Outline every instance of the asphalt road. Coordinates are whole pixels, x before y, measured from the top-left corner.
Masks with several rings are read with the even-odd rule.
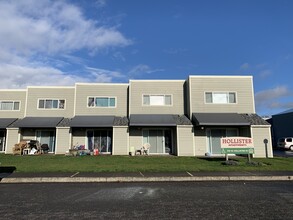
[[[48,184],[0,184],[0,219],[37,219],[292,219],[293,215],[293,183],[288,181],[282,182],[175,182],[157,183],[94,183],[68,184],[70,183],[58,184],[54,183]]]

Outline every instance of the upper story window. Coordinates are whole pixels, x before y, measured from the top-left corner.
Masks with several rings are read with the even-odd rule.
[[[39,99],[38,104],[38,108],[41,109],[64,109],[65,107],[65,100],[63,99]]]
[[[150,106],[171,106],[172,104],[172,96],[170,95],[143,95],[143,105]]]
[[[116,98],[114,97],[89,97],[88,100],[88,107],[112,107],[112,108],[116,107]]]
[[[206,92],[205,95],[205,102],[208,103],[219,104],[223,104],[236,103],[236,93],[234,92]]]
[[[0,110],[20,110],[20,102],[18,101],[0,101]]]

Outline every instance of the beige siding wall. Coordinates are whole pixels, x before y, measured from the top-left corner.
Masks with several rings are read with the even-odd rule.
[[[128,102],[128,84],[94,84],[76,84],[76,96],[75,115],[108,115],[123,116],[127,116]],[[116,108],[108,107],[88,107],[88,97],[116,97]]]
[[[190,88],[191,112],[225,112],[248,113],[255,113],[254,105],[254,101],[253,86],[252,77],[248,76],[190,76],[189,80],[190,82]],[[205,92],[236,92],[236,104],[205,104]]]
[[[74,87],[28,87],[28,94],[27,103],[26,116],[35,117],[41,116],[52,117],[69,117],[67,118],[73,117],[74,107]],[[65,99],[65,108],[63,109],[38,109],[38,100],[40,99]]]
[[[157,80],[153,81],[141,80],[138,81],[133,79],[130,83],[130,114],[184,114],[184,81],[178,80],[174,81],[170,80],[163,81]],[[172,106],[143,106],[143,95],[172,95]]]
[[[251,128],[251,131],[254,144],[254,150],[255,152],[254,157],[266,157],[266,155],[269,157],[273,157],[272,145],[271,136],[270,127],[259,127],[255,126]],[[268,140],[267,149],[266,149],[264,141],[264,139],[266,139]]]
[[[207,140],[206,131],[204,130],[195,130],[194,133],[194,142],[195,152],[195,156],[204,156],[207,151],[208,151],[207,146]]]
[[[8,130],[7,128],[6,139],[6,146],[5,153],[8,154],[12,154],[12,148],[13,148],[15,144],[19,143],[19,137],[18,128],[9,128]]]
[[[60,127],[56,129],[56,140],[55,153],[58,154],[65,154],[65,152],[69,149],[71,145],[70,140],[70,128],[64,127]]]
[[[20,101],[20,110],[12,111],[8,111],[0,110],[0,118],[23,118],[25,113],[26,101],[26,90],[0,90],[0,101]]]
[[[113,150],[112,154],[115,155],[128,155],[129,153],[129,148],[128,144],[129,140],[129,135],[127,131],[128,129],[128,127],[113,127]]]
[[[143,143],[142,130],[137,128],[129,128],[129,147],[134,147],[134,149],[140,149]]]
[[[178,156],[194,156],[194,150],[192,126],[177,126],[177,152]]]

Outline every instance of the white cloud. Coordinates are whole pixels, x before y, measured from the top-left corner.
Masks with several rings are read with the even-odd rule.
[[[129,73],[131,76],[144,74],[145,73],[149,74],[151,73],[164,71],[164,69],[153,69],[147,65],[143,64],[139,64],[139,65],[133,67],[129,72]]]
[[[274,108],[275,109],[285,109],[292,108],[293,106],[292,98],[293,94],[291,90],[286,86],[278,86],[276,87],[271,89],[265,90],[258,92],[255,94],[255,98],[256,106],[257,110],[265,112],[272,112]]]
[[[0,2],[0,47],[10,50],[15,50],[19,53],[24,54],[35,52],[40,52],[52,54],[63,52],[69,52],[74,50],[85,49],[96,50],[111,46],[125,46],[131,43],[121,33],[114,28],[102,26],[97,26],[96,22],[92,20],[84,18],[81,9],[73,5],[68,4],[64,1],[53,1],[45,0],[37,1],[22,1]]]
[[[84,81],[87,79],[63,72],[61,68],[67,65],[71,62],[78,61],[80,65],[83,61],[72,53],[83,50],[88,52],[88,54],[93,54],[101,50],[116,47],[123,47],[132,43],[125,36],[114,27],[110,27],[100,24],[99,21],[86,18],[83,14],[82,9],[66,1],[40,0],[18,0],[16,1],[0,1],[0,75],[2,79],[4,78],[6,83],[1,83],[0,87],[17,88],[22,88],[29,84],[40,85],[45,85],[72,84],[75,80]],[[106,1],[100,0],[95,2],[101,6],[106,5]],[[98,80],[103,80],[102,74]],[[108,76],[104,77],[108,80]]]
[[[259,76],[264,79],[265,78],[270,77],[268,76],[272,75],[272,71],[270,70],[262,70],[261,72],[260,70]]]
[[[255,94],[255,97],[258,102],[268,102],[266,101],[271,100],[283,97],[289,96],[291,93],[287,87],[285,86],[276,86],[278,87],[274,87],[276,88],[261,91]]]
[[[246,70],[250,68],[250,65],[247,63],[243,63],[240,67],[241,70]]]
[[[104,7],[106,4],[106,0],[96,0],[96,5],[99,7]]]
[[[102,69],[90,67],[86,67],[86,68],[91,75],[93,76],[94,80],[92,78],[92,82],[111,82],[114,80],[112,79],[121,78],[125,78],[125,76],[118,71],[113,71]]]
[[[12,65],[9,64],[5,65],[0,65],[0,69],[1,87],[2,89],[7,88],[13,88],[15,89],[24,88],[31,85],[48,85],[48,86],[52,85],[56,86],[67,85],[74,85],[75,82],[86,82],[87,80],[86,78],[72,75],[67,75],[57,69],[50,67],[46,66],[42,67],[41,66],[35,67],[24,66]]]

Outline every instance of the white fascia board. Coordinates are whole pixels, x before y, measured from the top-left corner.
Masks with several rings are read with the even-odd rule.
[[[0,92],[25,92],[28,90],[26,89],[0,89]]]
[[[185,82],[185,80],[166,80],[154,79],[152,80],[129,80],[130,84],[132,82]]]
[[[246,76],[242,75],[191,75],[188,77],[193,78],[252,78],[252,75],[244,75]]]
[[[29,88],[34,89],[32,88],[37,89],[75,89],[75,87],[73,86],[27,86],[28,89],[31,89]]]
[[[83,85],[90,86],[88,85],[92,86],[90,85],[95,86],[127,86],[130,84],[128,83],[75,83],[75,85]]]

